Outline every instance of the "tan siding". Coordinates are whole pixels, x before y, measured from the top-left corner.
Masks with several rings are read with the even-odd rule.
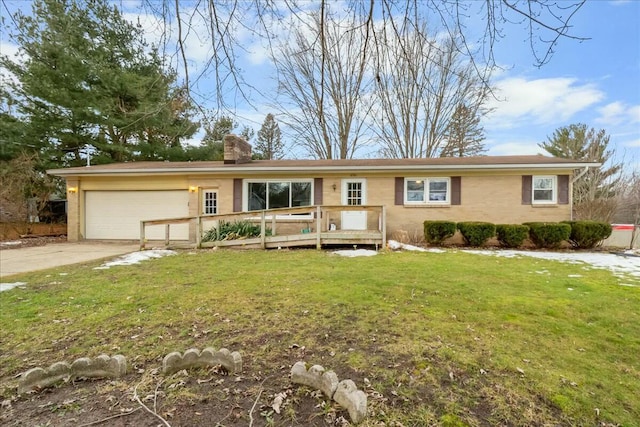
[[[334,173],[323,176],[323,205],[341,205],[341,180],[347,178],[367,178],[367,204],[372,205],[385,205],[387,210],[387,231],[389,236],[399,230],[415,233],[421,233],[423,220],[443,219],[455,221],[478,220],[500,223],[520,223],[530,221],[558,221],[571,219],[570,205],[556,205],[548,207],[521,205],[521,176],[525,174],[557,175],[569,173],[566,169],[540,171],[532,170],[498,172],[494,171],[458,172],[418,173],[405,176],[426,177],[461,176],[461,206],[423,207],[395,205],[394,189],[397,172],[369,177],[365,173],[349,174]],[[201,191],[205,189],[218,189],[219,213],[233,213],[233,176],[182,175],[164,176],[99,177],[93,176],[82,177],[77,181],[69,179],[68,186],[78,186],[78,193],[68,195],[68,237],[70,241],[84,239],[79,230],[84,230],[83,192],[87,190],[169,190],[194,188],[189,197],[189,215],[196,216],[201,212]],[[262,173],[234,177],[239,178],[278,179],[313,178],[322,177],[317,174],[309,174],[302,170],[295,173],[272,175]],[[376,227],[378,219],[369,214],[369,227]]]

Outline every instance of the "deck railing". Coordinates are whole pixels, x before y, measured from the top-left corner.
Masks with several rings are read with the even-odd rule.
[[[165,246],[173,245],[199,248],[219,246],[238,246],[266,248],[315,245],[319,249],[324,244],[363,244],[386,245],[386,212],[384,206],[364,205],[353,206],[333,205],[316,205],[312,206],[229,213],[153,220],[144,220],[140,222],[140,249],[144,250],[147,242],[146,233],[148,228],[161,226],[165,227],[164,240]],[[260,224],[260,237],[248,238],[229,240],[201,241],[206,228],[218,227],[221,221],[232,222],[246,220]],[[372,227],[364,230],[343,230],[334,225],[339,221],[341,213],[346,211],[367,212],[366,218],[367,224]],[[188,241],[172,239],[170,226],[189,223],[192,230]],[[271,228],[268,236],[267,227]]]

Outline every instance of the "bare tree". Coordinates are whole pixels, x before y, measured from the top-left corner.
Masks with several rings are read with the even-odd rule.
[[[453,115],[445,133],[445,139],[446,143],[440,153],[440,157],[453,157],[476,156],[481,154],[486,151],[483,143],[484,137],[484,130],[480,123],[480,116],[463,104],[459,104],[456,109]]]
[[[484,71],[482,80],[478,78],[474,66],[461,55],[457,39],[445,36],[444,40],[428,34],[426,21],[416,29],[410,26],[390,29],[385,26],[379,31],[376,53],[376,99],[380,108],[375,115],[376,124],[374,129],[382,145],[382,154],[387,157],[402,158],[436,157],[444,147],[448,128],[458,105],[465,105],[478,116],[483,113],[482,106],[488,94],[487,86],[482,82],[488,79],[488,71]]]
[[[359,145],[369,106],[364,104],[363,94],[370,82],[366,79],[368,53],[370,38],[369,23],[356,24],[355,17],[332,17],[329,11],[322,10],[320,14],[312,17],[311,31],[296,30],[294,43],[280,46],[274,59],[278,72],[280,100],[284,115],[284,120],[293,131],[295,139],[312,157],[323,159],[343,159],[352,158]]]
[[[174,61],[173,67],[183,69],[185,85],[193,97],[201,96],[194,102],[211,101],[209,90],[206,95],[198,95],[197,84],[205,76],[212,75],[215,81],[214,97],[218,107],[226,108],[228,99],[242,97],[251,102],[251,92],[256,90],[245,81],[243,71],[237,66],[239,54],[245,53],[243,43],[247,34],[266,43],[268,49],[273,50],[278,34],[278,24],[286,21],[292,27],[307,27],[308,13],[327,10],[329,1],[323,0],[314,4],[292,0],[283,0],[279,2],[252,0],[206,0],[183,6],[176,0],[143,0],[144,10],[157,19],[157,26],[164,29],[160,42],[160,50]],[[484,64],[477,66],[477,77],[482,78],[484,65],[495,66],[494,45],[507,34],[508,27],[526,29],[535,65],[542,66],[551,59],[562,39],[587,40],[577,35],[571,21],[587,0],[574,0],[570,2],[559,2],[555,0],[487,0],[480,2],[465,0],[431,0],[399,2],[395,0],[368,1],[350,0],[341,4],[347,14],[357,17],[351,29],[360,29],[363,22],[372,22],[380,17],[385,24],[406,22],[416,28],[427,13],[452,37],[460,35],[462,39],[461,52],[472,64]],[[199,64],[195,72],[187,58],[185,46],[187,39],[197,33],[198,38],[210,46],[210,58],[206,64]],[[472,14],[484,23],[484,31],[472,35],[465,24]],[[319,23],[328,30],[330,21]],[[320,63],[326,58],[321,54]]]

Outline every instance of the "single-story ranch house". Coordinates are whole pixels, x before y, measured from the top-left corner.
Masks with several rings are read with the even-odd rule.
[[[276,215],[278,223],[307,221],[313,226],[319,225],[325,230],[361,230],[377,228],[390,238],[399,231],[412,235],[421,234],[424,220],[485,221],[496,223],[518,223],[534,221],[559,221],[572,219],[571,190],[573,180],[579,179],[581,171],[600,164],[541,156],[491,156],[452,158],[330,160],[251,160],[251,146],[240,138],[229,135],[225,139],[225,161],[179,162],[133,162],[49,170],[49,174],[66,178],[68,206],[68,241],[98,239],[139,239],[142,220],[148,220],[230,214],[234,212],[256,211],[255,218],[262,210],[308,206],[354,206],[363,205],[379,207],[384,216],[375,215],[370,211],[345,210],[322,222],[314,220],[315,214],[310,210],[305,214]],[[193,240],[196,229],[193,223],[184,223],[171,228],[172,239]],[[163,227],[146,232],[149,239],[163,239],[165,232]],[[387,223],[379,229],[381,219]]]

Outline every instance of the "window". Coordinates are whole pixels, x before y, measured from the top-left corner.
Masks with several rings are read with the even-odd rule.
[[[218,208],[217,191],[204,190],[203,195],[203,214],[218,214]]]
[[[556,176],[533,176],[532,195],[532,203],[535,204],[556,203]]]
[[[451,187],[450,182],[450,178],[405,178],[405,204],[450,204],[450,193]]]
[[[246,202],[247,210],[258,210],[284,208],[303,206],[311,206],[313,198],[312,195],[312,182],[310,181],[246,181],[247,191],[247,197]]]

